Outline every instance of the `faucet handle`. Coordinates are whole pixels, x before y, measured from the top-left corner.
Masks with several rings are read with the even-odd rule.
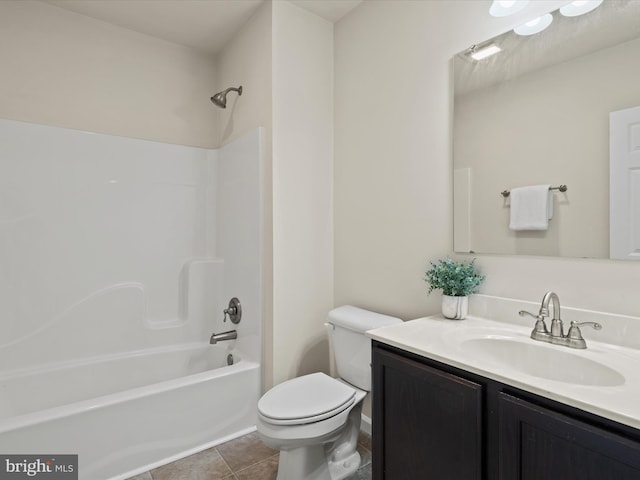
[[[571,325],[566,337],[566,345],[572,348],[584,349],[587,348],[586,343],[583,337],[579,327],[585,325],[592,326],[594,329],[599,330],[603,327],[601,324],[594,322],[580,322],[571,321]]]
[[[223,310],[223,322],[226,322],[227,314],[232,323],[237,324],[240,322],[242,315],[242,308],[239,299],[234,297],[229,301],[228,308]]]
[[[518,315],[523,316],[527,315],[537,319],[533,330],[531,333],[531,338],[535,340],[540,340],[544,339],[549,336],[549,332],[546,325],[544,321],[544,316],[541,314],[536,315],[527,311],[520,310]]]
[[[537,315],[527,311],[521,310],[518,312],[521,317],[527,315],[532,317],[536,319],[536,323],[533,331],[537,331],[541,333],[548,333],[546,325],[544,321],[544,316],[540,313]]]
[[[570,325],[571,325],[567,335],[568,338],[579,340],[584,338],[583,337],[579,327],[585,325],[590,326],[596,330],[602,330],[602,325],[596,322],[579,322],[571,321]]]
[[[523,316],[527,315],[537,319],[539,319],[543,316],[541,315],[536,315],[530,312],[522,310],[521,310],[517,313],[521,316]]]

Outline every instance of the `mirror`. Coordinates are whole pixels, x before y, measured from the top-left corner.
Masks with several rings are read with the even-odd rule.
[[[640,105],[640,0],[607,0],[590,13],[575,17],[565,17],[558,11],[552,12],[554,22],[545,30],[532,36],[519,36],[512,31],[478,44],[476,49],[492,43],[498,45],[503,51],[483,60],[473,60],[466,51],[454,56],[453,176],[454,180],[454,251],[461,252],[596,258],[610,258],[610,163],[610,113]],[[510,198],[500,194],[517,187],[546,184],[553,186],[567,185],[567,191],[552,190],[553,215],[546,230],[513,230],[509,228]],[[640,210],[640,195],[635,206]]]

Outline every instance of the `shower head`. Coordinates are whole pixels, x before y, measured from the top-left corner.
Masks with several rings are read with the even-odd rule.
[[[226,108],[226,97],[228,92],[233,91],[237,91],[239,96],[242,95],[242,85],[237,88],[231,87],[223,91],[218,93],[211,97],[211,101],[217,106],[221,108]]]

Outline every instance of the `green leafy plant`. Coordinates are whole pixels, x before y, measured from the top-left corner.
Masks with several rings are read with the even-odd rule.
[[[430,262],[431,268],[425,272],[425,280],[429,285],[429,294],[434,290],[441,289],[444,295],[453,296],[466,296],[476,292],[485,277],[477,272],[474,265],[475,259],[468,263],[460,262],[448,258],[443,260],[438,260],[437,263]]]

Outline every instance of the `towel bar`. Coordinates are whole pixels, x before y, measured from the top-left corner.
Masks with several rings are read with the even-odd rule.
[[[566,192],[568,189],[567,185],[563,184],[556,187],[549,187],[549,190],[558,190],[561,192]],[[510,196],[510,191],[506,190],[505,190],[501,192],[501,195],[506,198]]]

